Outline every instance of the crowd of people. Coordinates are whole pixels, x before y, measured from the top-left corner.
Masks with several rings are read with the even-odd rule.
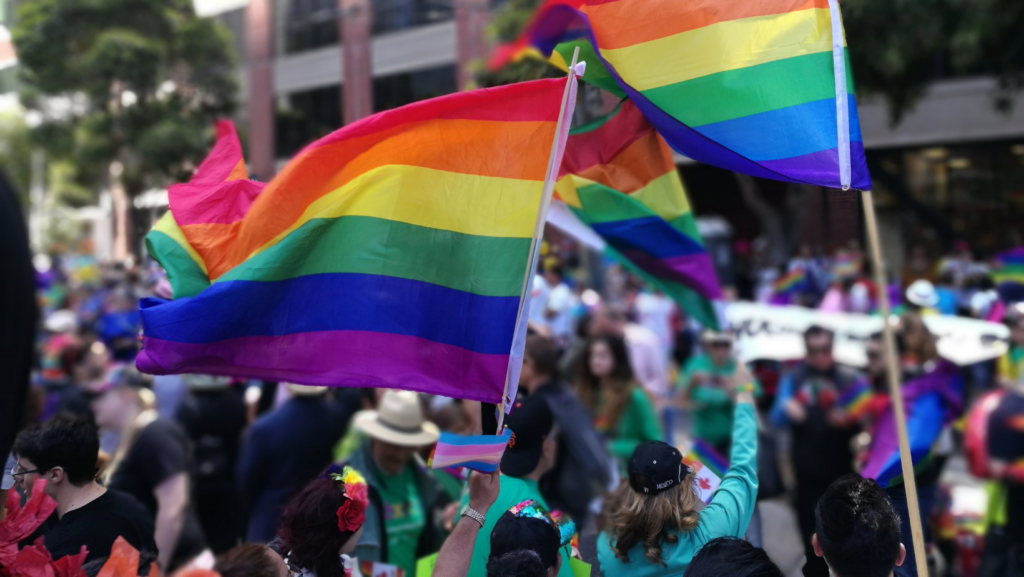
[[[97,264],[86,258],[57,259],[37,280],[43,311],[32,387],[1,489],[20,503],[47,498],[56,504],[30,532],[0,546],[0,566],[15,551],[41,541],[54,560],[86,549],[83,570],[98,575],[119,537],[140,552],[139,575],[155,563],[165,575],[210,569],[221,575],[336,577],[365,574],[423,576],[427,559],[435,576],[573,576],[587,563],[592,575],[783,575],[765,552],[758,501],[781,496],[790,498],[806,553],[803,575],[852,577],[917,576],[903,479],[867,475],[891,416],[885,377],[886,350],[879,336],[867,344],[868,365],[862,372],[835,361],[833,332],[815,325],[804,333],[805,359],[794,363],[740,362],[730,330],[700,330],[668,298],[616,269],[599,294],[569,273],[564,257],[547,259],[534,282],[518,397],[505,423],[512,433],[497,473],[483,474],[460,469],[430,469],[424,464],[441,431],[469,434],[493,433],[493,406],[397,390],[330,388],[202,375],[152,377],[138,372],[131,363],[139,347],[138,298],[170,295],[160,269]],[[917,394],[922,379],[965,372],[939,358],[934,339],[921,319],[930,314],[969,314],[986,318],[1000,297],[979,308],[986,287],[973,279],[987,272],[958,247],[957,257],[929,276],[913,252],[899,294],[898,359],[911,401],[935,393],[941,424],[914,472],[930,558],[944,548],[933,521],[944,466],[963,446],[960,418],[975,398],[998,390],[985,421],[984,468],[996,498],[982,567],[959,575],[1015,575],[1024,570],[1024,312],[1009,302],[1003,320],[1012,330],[1006,358],[990,362],[989,382],[967,392],[937,385]],[[785,273],[800,272],[800,289],[783,295],[790,303],[848,312],[871,312],[875,290],[854,247],[826,262],[803,250]],[[710,503],[697,492],[697,464],[686,458],[697,442],[726,465]]]

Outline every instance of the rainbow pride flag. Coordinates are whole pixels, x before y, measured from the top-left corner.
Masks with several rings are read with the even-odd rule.
[[[691,0],[549,0],[539,8],[516,43],[499,48],[489,63],[496,68],[512,60],[536,54],[565,69],[566,55],[574,45],[586,45],[581,55],[588,63],[584,79],[633,101],[673,149],[693,160],[754,176],[829,187],[870,188],[842,23],[837,0],[721,0],[714,2]]]
[[[438,441],[435,445],[428,460],[428,467],[435,469],[443,469],[451,467],[464,467],[484,473],[493,473],[500,464],[502,456],[511,436],[511,429],[505,428],[502,435],[486,435],[464,436],[446,432],[442,432]]]
[[[1007,283],[1024,284],[1024,247],[1019,247],[997,254],[994,259],[996,265],[991,274],[993,280],[997,285]]]
[[[723,456],[708,443],[700,439],[695,439],[691,447],[684,460],[691,458],[701,462],[719,477],[723,477],[728,469],[729,465],[728,459]]]
[[[717,327],[717,318],[711,301],[722,296],[713,264],[701,241],[689,203],[668,146],[632,102],[625,101],[609,115],[570,132],[555,193],[578,217],[607,242],[606,251],[635,273],[662,290],[705,326]]]
[[[390,387],[501,404],[531,260],[530,249],[537,230],[543,189],[566,81],[553,79],[453,94],[374,115],[328,135],[300,152],[273,181],[263,185],[242,179],[232,131],[224,130],[212,155],[192,181],[170,190],[170,207],[179,236],[154,237],[149,247],[173,277],[187,267],[204,272],[211,284],[194,295],[175,294],[174,300],[146,299],[140,304],[145,338],[136,366],[149,374],[202,373],[293,382],[312,385]]]
[[[778,295],[792,295],[801,292],[807,288],[808,280],[806,272],[803,268],[798,268],[775,280],[772,285],[773,292]]]
[[[837,402],[837,406],[846,414],[848,418],[855,419],[859,418],[864,415],[869,407],[874,394],[870,385],[864,380],[859,380],[852,385],[846,388],[840,395]]]

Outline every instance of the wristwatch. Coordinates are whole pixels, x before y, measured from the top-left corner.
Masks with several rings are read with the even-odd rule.
[[[474,520],[479,523],[481,528],[482,528],[485,522],[485,516],[477,511],[468,506],[461,516],[464,517],[468,517]]]

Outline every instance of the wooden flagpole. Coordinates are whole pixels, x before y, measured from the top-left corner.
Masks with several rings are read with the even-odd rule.
[[[575,68],[580,50],[578,45],[574,51],[561,103],[545,177],[541,201],[535,224],[534,234],[531,240],[530,255],[523,283],[522,293],[513,342],[515,347],[521,332],[525,330],[523,322],[530,312],[524,306],[526,291],[532,290],[532,282],[536,272],[539,248],[546,222],[546,215],[553,194],[561,159],[558,155],[558,147],[564,122],[571,122],[571,118],[566,118],[566,110],[570,96],[576,92],[572,89],[576,81]],[[501,435],[506,408],[513,400],[510,395],[511,386],[518,386],[518,382],[512,384],[513,376],[517,379],[518,371],[513,373],[512,364],[514,356],[510,356],[510,364],[507,370],[501,405],[498,410],[496,435]]]
[[[870,248],[883,323],[883,329],[888,386],[898,434],[901,466],[908,505],[908,511],[918,575],[924,577],[928,575],[927,562],[917,492],[902,396],[894,329],[890,321],[890,307],[887,281],[881,251],[873,195],[870,190],[861,191],[864,204],[865,221]]]

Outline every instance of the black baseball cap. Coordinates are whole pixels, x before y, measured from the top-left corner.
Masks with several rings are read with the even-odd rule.
[[[527,550],[535,552],[547,568],[555,566],[559,554],[560,544],[559,534],[550,524],[543,520],[530,517],[519,517],[510,512],[505,512],[498,520],[492,530],[490,538],[490,558],[497,558],[509,552],[520,550]]]
[[[553,415],[547,403],[542,397],[533,396],[516,402],[511,413],[506,420],[507,426],[512,432],[501,461],[500,469],[503,474],[515,477],[521,477],[535,471],[541,457],[544,443],[551,431],[554,422]]]
[[[629,482],[632,489],[638,493],[649,495],[654,495],[680,484],[691,472],[690,467],[682,462],[682,454],[675,448],[661,441],[649,441],[637,446],[630,459],[628,466]]]

